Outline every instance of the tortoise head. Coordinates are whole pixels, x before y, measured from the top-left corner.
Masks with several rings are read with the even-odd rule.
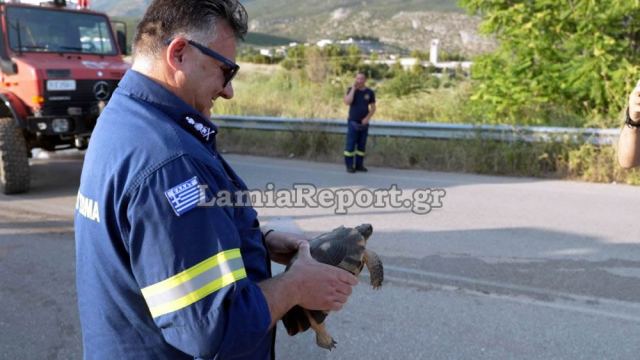
[[[358,226],[355,229],[364,237],[365,241],[370,237],[373,231],[373,228],[371,224],[362,224]]]

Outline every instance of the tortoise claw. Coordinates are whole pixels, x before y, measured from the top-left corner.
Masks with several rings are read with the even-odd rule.
[[[319,346],[328,350],[331,351],[335,348],[336,348],[337,342],[331,338],[330,342],[322,344],[318,343],[318,347]]]
[[[326,336],[319,334],[316,335],[316,341],[318,346],[322,348],[326,349],[330,351],[336,347],[337,342],[330,336],[329,336],[327,332]]]

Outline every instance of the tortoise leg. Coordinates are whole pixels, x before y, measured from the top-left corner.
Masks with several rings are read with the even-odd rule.
[[[379,289],[382,284],[384,277],[384,271],[382,263],[378,255],[374,252],[370,250],[365,250],[364,258],[364,262],[367,267],[370,274],[370,278],[371,284],[374,289]]]
[[[316,339],[317,345],[328,350],[332,350],[335,346],[337,344],[331,336],[327,331],[324,324],[318,324],[314,318],[309,312],[309,311],[305,309],[305,312],[309,321],[311,327],[316,333]]]

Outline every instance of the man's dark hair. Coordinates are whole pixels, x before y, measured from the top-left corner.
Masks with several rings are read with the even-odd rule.
[[[154,0],[147,9],[143,18],[137,27],[136,35],[133,43],[134,55],[141,54],[158,55],[164,46],[164,42],[180,34],[185,34],[209,32],[215,29],[220,20],[225,21],[233,31],[237,39],[243,39],[247,32],[247,25],[248,15],[243,5],[237,0]]]

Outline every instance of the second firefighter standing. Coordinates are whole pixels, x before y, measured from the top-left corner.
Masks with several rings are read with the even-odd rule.
[[[357,73],[353,86],[349,88],[347,93],[344,98],[345,104],[349,106],[348,129],[345,149],[344,154],[347,172],[352,173],[359,171],[366,172],[367,168],[364,165],[364,160],[366,153],[366,144],[368,136],[369,124],[376,110],[375,92],[366,86],[367,77],[362,73]]]

